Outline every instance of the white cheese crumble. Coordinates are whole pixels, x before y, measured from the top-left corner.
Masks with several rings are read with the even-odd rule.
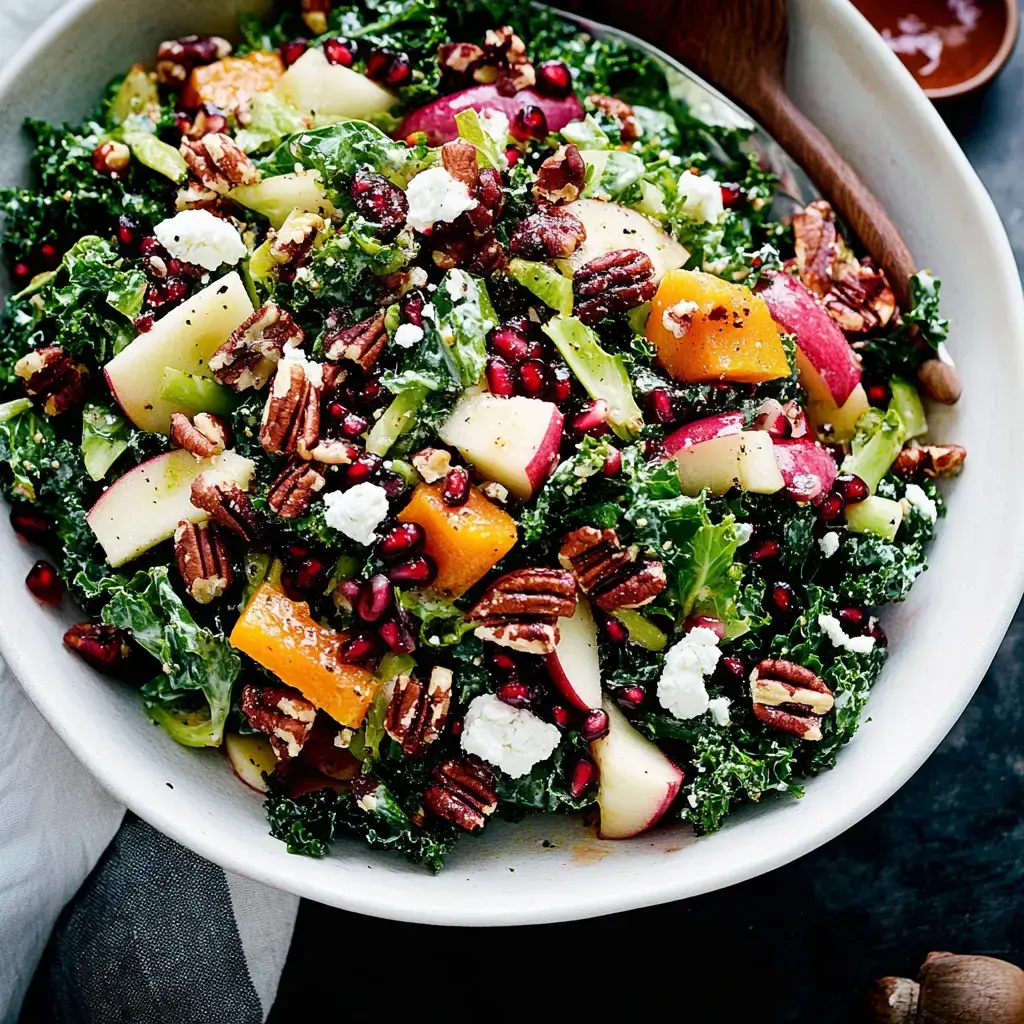
[[[662,315],[662,326],[677,339],[683,339],[688,332],[692,323],[693,314],[698,311],[699,305],[695,302],[683,299],[677,303],[666,308]]]
[[[503,147],[507,144],[510,126],[508,117],[501,110],[488,107],[479,112],[478,117],[482,129],[494,142]]]
[[[511,777],[516,778],[528,774],[534,765],[549,758],[560,742],[560,731],[553,725],[545,722],[528,710],[507,705],[492,694],[485,694],[472,700],[465,717],[461,743],[466,752],[478,756]]]
[[[906,486],[905,497],[908,503],[919,511],[925,518],[934,523],[937,518],[938,513],[936,504],[918,484],[911,483]]]
[[[681,209],[684,214],[698,223],[717,223],[724,211],[720,184],[708,175],[695,175],[685,171],[679,178],[678,193],[682,201]]]
[[[407,191],[408,208],[407,223],[416,230],[424,232],[438,222],[451,222],[463,213],[477,207],[478,201],[471,197],[467,185],[451,176],[444,167],[432,167],[418,174],[410,181]]]
[[[818,541],[818,545],[824,556],[827,559],[831,558],[838,550],[840,545],[840,538],[837,532],[830,531],[824,534]]]
[[[385,489],[375,484],[365,482],[356,485],[348,490],[329,492],[324,499],[326,509],[325,518],[326,524],[361,544],[368,546],[377,540],[376,529],[388,514],[388,501]]]
[[[838,619],[833,616],[825,614],[819,614],[817,621],[820,629],[827,635],[833,646],[851,651],[855,653],[869,653],[875,645],[875,638],[871,636],[864,636],[850,637],[844,631]]]
[[[718,648],[719,638],[714,631],[703,627],[699,627],[692,630],[667,652],[661,677],[658,684],[657,693],[660,704],[676,718],[687,719],[699,716],[708,711],[710,703],[703,679],[715,670],[721,654]]]
[[[247,249],[238,232],[230,222],[215,216],[207,210],[193,209],[180,212],[156,225],[153,234],[171,256],[184,262],[200,266],[209,271],[215,270],[223,264],[234,265],[246,256]]]
[[[730,725],[730,720],[729,707],[731,703],[729,698],[723,696],[714,698],[709,701],[708,709],[715,724],[722,727]]]
[[[410,348],[422,341],[424,334],[423,329],[411,323],[403,323],[396,330],[393,340],[396,345],[402,348]]]
[[[749,542],[753,534],[753,525],[749,523],[741,523],[735,523],[734,532],[737,539],[737,546],[743,546]]]
[[[308,381],[316,387],[323,387],[323,364],[308,359],[305,351],[290,344],[286,344],[280,362],[300,365]],[[275,375],[274,388],[274,397],[283,398],[287,394],[289,383],[289,376],[286,372]]]

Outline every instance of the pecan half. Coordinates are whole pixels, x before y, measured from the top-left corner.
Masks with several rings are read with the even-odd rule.
[[[822,716],[832,709],[834,702],[833,694],[822,679],[809,669],[784,659],[765,659],[756,666],[750,678],[754,714],[759,720],[773,728],[809,741],[819,741],[822,737],[820,723]]]
[[[466,615],[466,621],[478,624],[474,634],[482,639],[528,653],[547,654],[553,651],[559,639],[557,618],[573,616],[576,603],[576,583],[571,573],[555,569],[538,567],[516,570],[501,577],[488,589],[480,600]]]
[[[331,12],[332,5],[331,0],[302,0],[301,7],[301,16],[308,29],[315,35],[322,35],[327,31],[328,27],[327,15]]]
[[[894,473],[903,477],[911,477],[923,475],[932,479],[957,475],[961,470],[967,454],[966,449],[958,443],[944,446],[920,446],[914,445],[904,448],[897,457],[892,468]]]
[[[656,291],[653,263],[646,254],[634,249],[622,249],[605,254],[586,263],[575,272],[573,288],[576,299],[576,317],[586,324],[592,325],[608,316],[634,308],[653,298]]]
[[[14,374],[22,380],[24,389],[29,396],[41,398],[43,402],[43,412],[49,416],[55,416],[83,404],[86,398],[85,379],[87,375],[86,367],[78,363],[59,346],[48,346],[28,353],[17,361],[14,367]]]
[[[234,579],[229,552],[220,528],[215,522],[194,523],[183,519],[177,526],[174,536],[174,549],[178,568],[190,596],[199,604],[207,604],[219,597],[230,587]]]
[[[189,209],[203,209],[217,216],[226,216],[226,208],[231,204],[230,200],[206,188],[194,179],[189,179],[176,196],[175,207],[178,212]]]
[[[398,678],[385,718],[385,730],[392,739],[399,743],[407,756],[418,756],[424,753],[427,747],[439,738],[445,726],[450,707],[453,674],[450,669],[434,665],[427,686],[405,674]]]
[[[307,261],[314,247],[318,234],[324,230],[325,220],[318,214],[295,210],[290,213],[271,241],[269,252],[274,261],[283,266],[300,266]]]
[[[579,198],[585,187],[586,165],[577,147],[571,144],[560,146],[553,155],[544,160],[539,169],[534,194],[538,200],[544,200],[550,203],[571,202]]]
[[[609,580],[598,585],[593,594],[595,603],[604,611],[611,612],[620,609],[634,609],[642,607],[653,601],[666,588],[667,578],[662,562],[653,560],[642,562],[632,563]]]
[[[227,426],[219,417],[208,413],[198,413],[191,422],[184,413],[176,412],[171,415],[169,438],[173,444],[200,459],[209,458],[224,451],[229,445],[229,435]]]
[[[338,328],[337,323],[344,311],[337,310],[328,315],[323,340],[323,347],[326,358],[332,361],[351,360],[365,370],[373,366],[383,351],[387,342],[387,332],[385,326],[385,312],[381,311],[373,316],[353,326]]]
[[[322,386],[318,383],[317,364],[308,365],[298,359],[284,359],[279,362],[265,407],[259,437],[261,445],[270,454],[297,454],[307,460],[319,442]]]
[[[487,62],[497,68],[496,86],[502,95],[511,95],[536,84],[535,69],[529,60],[524,42],[511,27],[506,25],[494,30],[488,30],[485,37],[484,46]]]
[[[296,690],[281,686],[259,686],[246,683],[241,690],[240,707],[252,727],[266,734],[278,758],[283,761],[298,757],[310,734],[316,717],[316,707]]]
[[[470,78],[486,63],[486,54],[482,47],[469,42],[453,42],[440,45],[438,52],[438,60],[445,83],[457,88]],[[492,66],[483,76],[493,82],[497,74],[497,69]]]
[[[219,194],[226,194],[236,186],[256,184],[261,178],[261,173],[249,157],[231,137],[222,133],[210,133],[199,139],[184,138],[179,148],[193,176],[207,189]]]
[[[641,129],[631,105],[618,98],[599,94],[592,94],[587,97],[589,102],[602,112],[618,121],[619,125],[621,140],[627,143],[639,139],[642,133]]]
[[[267,505],[283,519],[293,519],[305,514],[317,493],[322,490],[326,482],[324,475],[314,464],[300,460],[295,460],[280,473],[270,486],[267,497]]]
[[[576,216],[560,207],[549,207],[531,215],[517,225],[509,241],[509,250],[512,255],[523,259],[537,261],[566,258],[572,255],[586,239],[586,228]]]
[[[211,470],[201,474],[193,481],[191,489],[191,504],[204,511],[216,522],[241,538],[245,543],[251,543],[262,534],[264,525],[262,518],[255,508],[249,495],[236,484],[219,478],[216,472]]]
[[[310,452],[311,460],[327,465],[346,465],[351,464],[359,458],[360,450],[357,446],[341,439],[324,439]]]
[[[493,773],[481,760],[471,757],[461,761],[448,759],[433,770],[437,784],[428,787],[424,794],[424,805],[430,813],[467,831],[477,831],[485,825],[486,819],[496,810],[498,802]]]
[[[635,561],[632,552],[623,548],[615,530],[584,527],[571,532],[566,536],[559,552],[560,564],[573,573],[581,590],[592,593],[595,602],[602,610],[609,612],[619,609],[639,608],[651,602],[666,588],[667,577],[661,562],[653,560]]]
[[[441,148],[442,164],[450,176],[472,188],[476,186],[480,179],[480,172],[477,162],[477,149],[472,145],[460,140],[455,140],[445,143]]]
[[[158,48],[156,58],[156,74],[160,83],[172,87],[180,87],[185,83],[191,70],[195,67],[212,63],[230,55],[233,47],[227,40],[215,36],[203,37],[195,35],[190,35],[174,40],[168,40],[161,43]]]
[[[209,368],[217,380],[239,392],[250,388],[258,390],[265,385],[279,360],[285,347],[300,347],[305,341],[304,331],[293,319],[288,311],[273,303],[267,303],[234,330],[228,339],[209,360]]]
[[[426,448],[414,454],[411,459],[413,466],[424,481],[429,484],[442,479],[447,475],[451,465],[451,453],[445,449],[433,448]]]

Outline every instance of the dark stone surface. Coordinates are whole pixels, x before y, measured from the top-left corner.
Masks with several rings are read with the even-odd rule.
[[[374,921],[305,902],[271,1022],[281,1024],[318,1005],[347,1015],[377,1009],[418,1016],[425,1010],[460,1010],[520,1017],[564,1008],[606,1019],[619,1003],[633,1010],[664,1009],[684,1020],[850,1024],[868,1019],[863,996],[873,977],[914,972],[930,950],[983,953],[1024,963],[1024,695],[1019,650],[1024,638],[1023,606],[975,699],[937,752],[900,792],[863,822],[821,849],[769,875],[697,899],[579,924],[503,930],[447,930]],[[1024,50],[1019,49],[1011,65],[984,97],[944,113],[993,196],[1010,234],[1019,264],[1024,265]]]

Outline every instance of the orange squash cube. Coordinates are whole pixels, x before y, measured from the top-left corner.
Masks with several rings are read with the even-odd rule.
[[[182,95],[182,104],[186,109],[195,110],[207,102],[226,111],[233,111],[249,103],[255,94],[273,89],[284,70],[283,62],[277,53],[257,51],[242,57],[228,57],[204,66],[196,67],[191,73]]]
[[[426,532],[425,550],[437,563],[439,573],[432,589],[453,597],[463,594],[486,574],[517,542],[517,527],[514,519],[490,501],[476,488],[471,488],[469,500],[460,507],[450,508],[441,499],[442,481],[432,485],[422,483],[417,486],[409,503],[398,515],[399,521],[418,523]]]
[[[659,361],[674,379],[693,383],[717,380],[756,383],[789,375],[790,371],[779,330],[763,299],[744,286],[728,282],[707,273],[673,269],[664,276],[654,299],[646,330],[647,337],[656,350]]]
[[[256,591],[234,626],[229,639],[231,644],[278,677],[285,684],[292,687],[343,726],[355,729],[362,724],[379,684],[365,668],[341,663],[339,653],[345,636],[322,625],[311,617],[308,604],[292,600],[271,583],[263,583]]]

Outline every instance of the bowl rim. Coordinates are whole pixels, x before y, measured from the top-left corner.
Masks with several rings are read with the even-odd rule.
[[[682,869],[655,882],[633,877],[616,886],[548,895],[546,901],[505,899],[499,904],[486,898],[466,904],[421,896],[360,884],[356,875],[339,876],[311,870],[288,875],[258,847],[238,840],[227,842],[197,814],[189,816],[170,800],[147,799],[151,791],[136,783],[131,770],[133,757],[121,751],[91,747],[34,666],[30,647],[0,625],[0,650],[30,698],[78,759],[115,797],[161,831],[214,863],[263,883],[354,912],[403,921],[443,925],[500,926],[556,922],[614,913],[684,898],[737,883],[779,867],[831,840],[882,804],[921,766],[959,717],[983,677],[1024,590],[1024,544],[1006,554],[1006,584],[989,608],[990,629],[975,649],[964,653],[963,682],[931,729],[906,749],[883,784],[850,795],[843,805],[801,825],[772,849],[725,865],[710,881],[693,882]],[[953,163],[963,188],[972,195],[992,243],[993,273],[1014,285],[1008,301],[1017,306],[1016,324],[1024,324],[1024,298],[1009,241],[990,197],[945,125],[904,66],[847,0],[800,0],[813,5],[843,31],[888,85],[902,93],[917,120],[928,130],[939,156]],[[72,0],[36,31],[0,76],[0,97],[52,39],[89,12],[99,0]]]

